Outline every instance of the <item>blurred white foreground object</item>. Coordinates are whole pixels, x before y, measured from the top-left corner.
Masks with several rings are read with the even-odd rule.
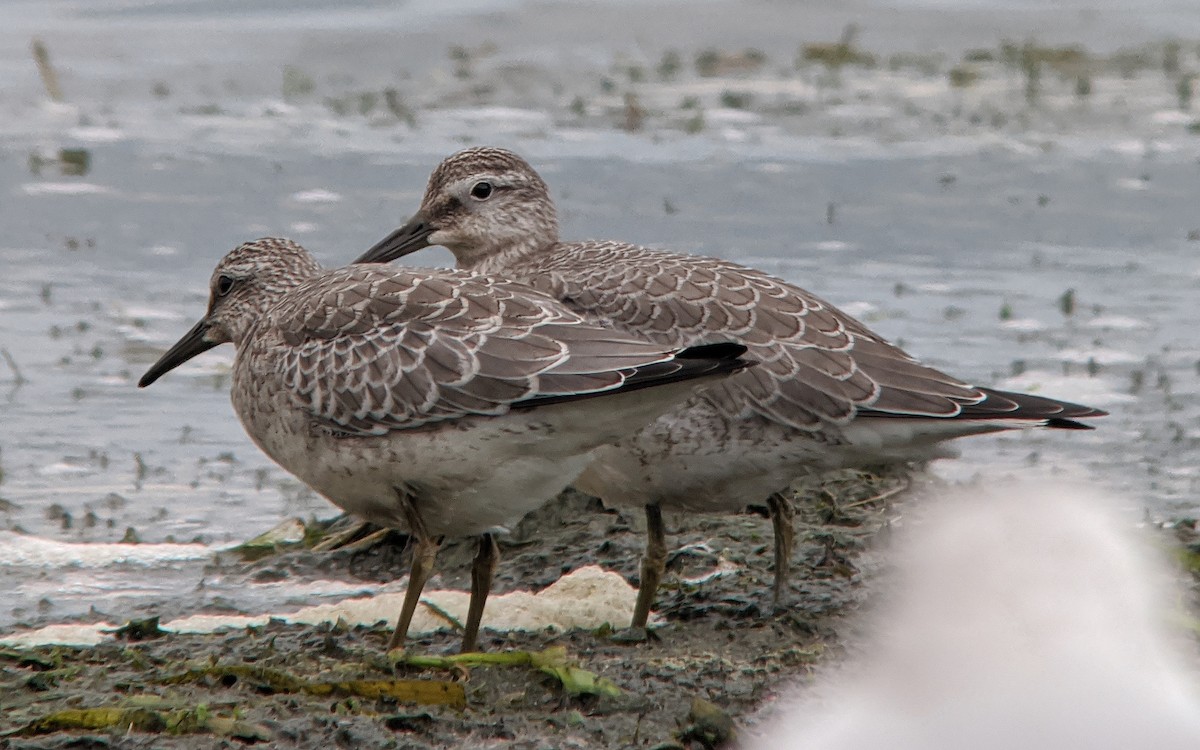
[[[1185,635],[1167,626],[1178,599],[1169,594],[1170,575],[1144,540],[1099,492],[1076,487],[1019,484],[985,493],[979,490],[949,498],[928,509],[900,535],[896,551],[897,571],[860,657],[837,674],[825,675],[785,710],[753,747],[760,749],[888,750],[1061,750],[1066,748],[1179,750],[1200,748],[1200,694],[1196,688],[1200,659]]]

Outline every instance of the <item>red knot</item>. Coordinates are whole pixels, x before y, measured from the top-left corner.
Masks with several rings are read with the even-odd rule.
[[[498,554],[493,536],[558,494],[587,466],[596,447],[627,436],[690,396],[700,384],[713,383],[745,367],[744,346],[726,343],[687,349],[660,344],[591,323],[556,300],[524,286],[463,271],[393,269],[377,265],[323,270],[305,249],[288,240],[268,238],[242,244],[220,260],[212,276],[207,314],[138,381],[143,388],[188,359],[228,341],[238,348],[232,376],[232,403],[252,440],[276,462],[341,508],[376,524],[408,530],[412,538],[413,559],[405,600],[389,649],[402,644],[442,536],[479,536],[463,650],[473,650]]]
[[[664,345],[687,346],[719,340],[740,341],[760,365],[708,390],[615,447],[603,449],[575,485],[611,505],[646,508],[649,538],[633,625],[644,628],[667,555],[660,509],[694,512],[735,512],[767,497],[775,533],[775,605],[785,589],[792,543],[791,508],[782,493],[805,470],[938,457],[949,453],[937,444],[952,438],[1034,425],[1063,428],[1087,428],[1076,420],[1104,416],[1104,411],[1056,400],[974,386],[924,365],[819,297],[771,275],[724,260],[659,251],[615,241],[561,242],[555,209],[545,182],[527,162],[509,150],[473,147],[448,157],[432,172],[419,212],[360,258],[358,262],[387,262],[432,244],[449,248],[462,268],[524,282],[556,298],[580,314]]]

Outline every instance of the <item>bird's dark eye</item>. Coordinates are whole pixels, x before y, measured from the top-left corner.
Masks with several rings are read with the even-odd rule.
[[[218,296],[225,296],[229,294],[234,285],[234,279],[226,275],[222,275],[218,277],[216,285],[216,292]]]
[[[470,195],[477,200],[487,200],[493,193],[493,187],[491,183],[487,181],[479,181],[470,189]]]

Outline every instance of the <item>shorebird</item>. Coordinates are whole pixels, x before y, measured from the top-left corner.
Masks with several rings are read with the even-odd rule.
[[[462,650],[473,650],[498,554],[493,535],[558,494],[587,466],[596,447],[630,434],[690,395],[698,385],[718,380],[747,366],[742,345],[726,344],[682,350],[590,323],[557,301],[523,285],[454,270],[400,270],[375,265],[323,270],[306,250],[289,240],[266,238],[242,244],[224,256],[212,274],[207,314],[149,369],[137,384],[143,388],[188,359],[230,341],[237,349],[232,378],[232,405],[250,437],[273,460],[344,510],[377,524],[409,531],[414,551],[406,596],[389,648],[402,644],[442,536],[479,536]]]
[[[952,438],[1028,426],[1087,429],[1078,419],[1104,416],[1101,410],[1056,400],[974,386],[922,364],[829,303],[789,282],[725,260],[659,251],[615,241],[562,242],[559,238],[556,211],[545,182],[525,160],[507,149],[471,148],[448,157],[432,172],[418,213],[362,256],[358,262],[388,262],[429,245],[443,245],[454,254],[458,267],[524,282],[556,298],[583,316],[668,346],[686,346],[732,340],[744,344],[759,365],[701,393],[616,446],[602,449],[574,485],[614,507],[646,507],[648,536],[633,627],[645,627],[667,556],[661,509],[695,512],[735,512],[766,497],[775,533],[775,606],[785,590],[792,545],[791,505],[781,493],[806,470],[954,455],[939,443]]]

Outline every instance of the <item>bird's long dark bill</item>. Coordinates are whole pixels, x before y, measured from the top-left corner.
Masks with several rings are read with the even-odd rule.
[[[219,345],[208,341],[204,338],[208,327],[206,320],[201,320],[165,353],[141,378],[138,383],[138,387],[146,387],[168,372],[196,356]]]
[[[355,263],[386,263],[429,246],[429,237],[434,231],[422,214],[418,212],[407,223],[383,239],[356,260]]]

